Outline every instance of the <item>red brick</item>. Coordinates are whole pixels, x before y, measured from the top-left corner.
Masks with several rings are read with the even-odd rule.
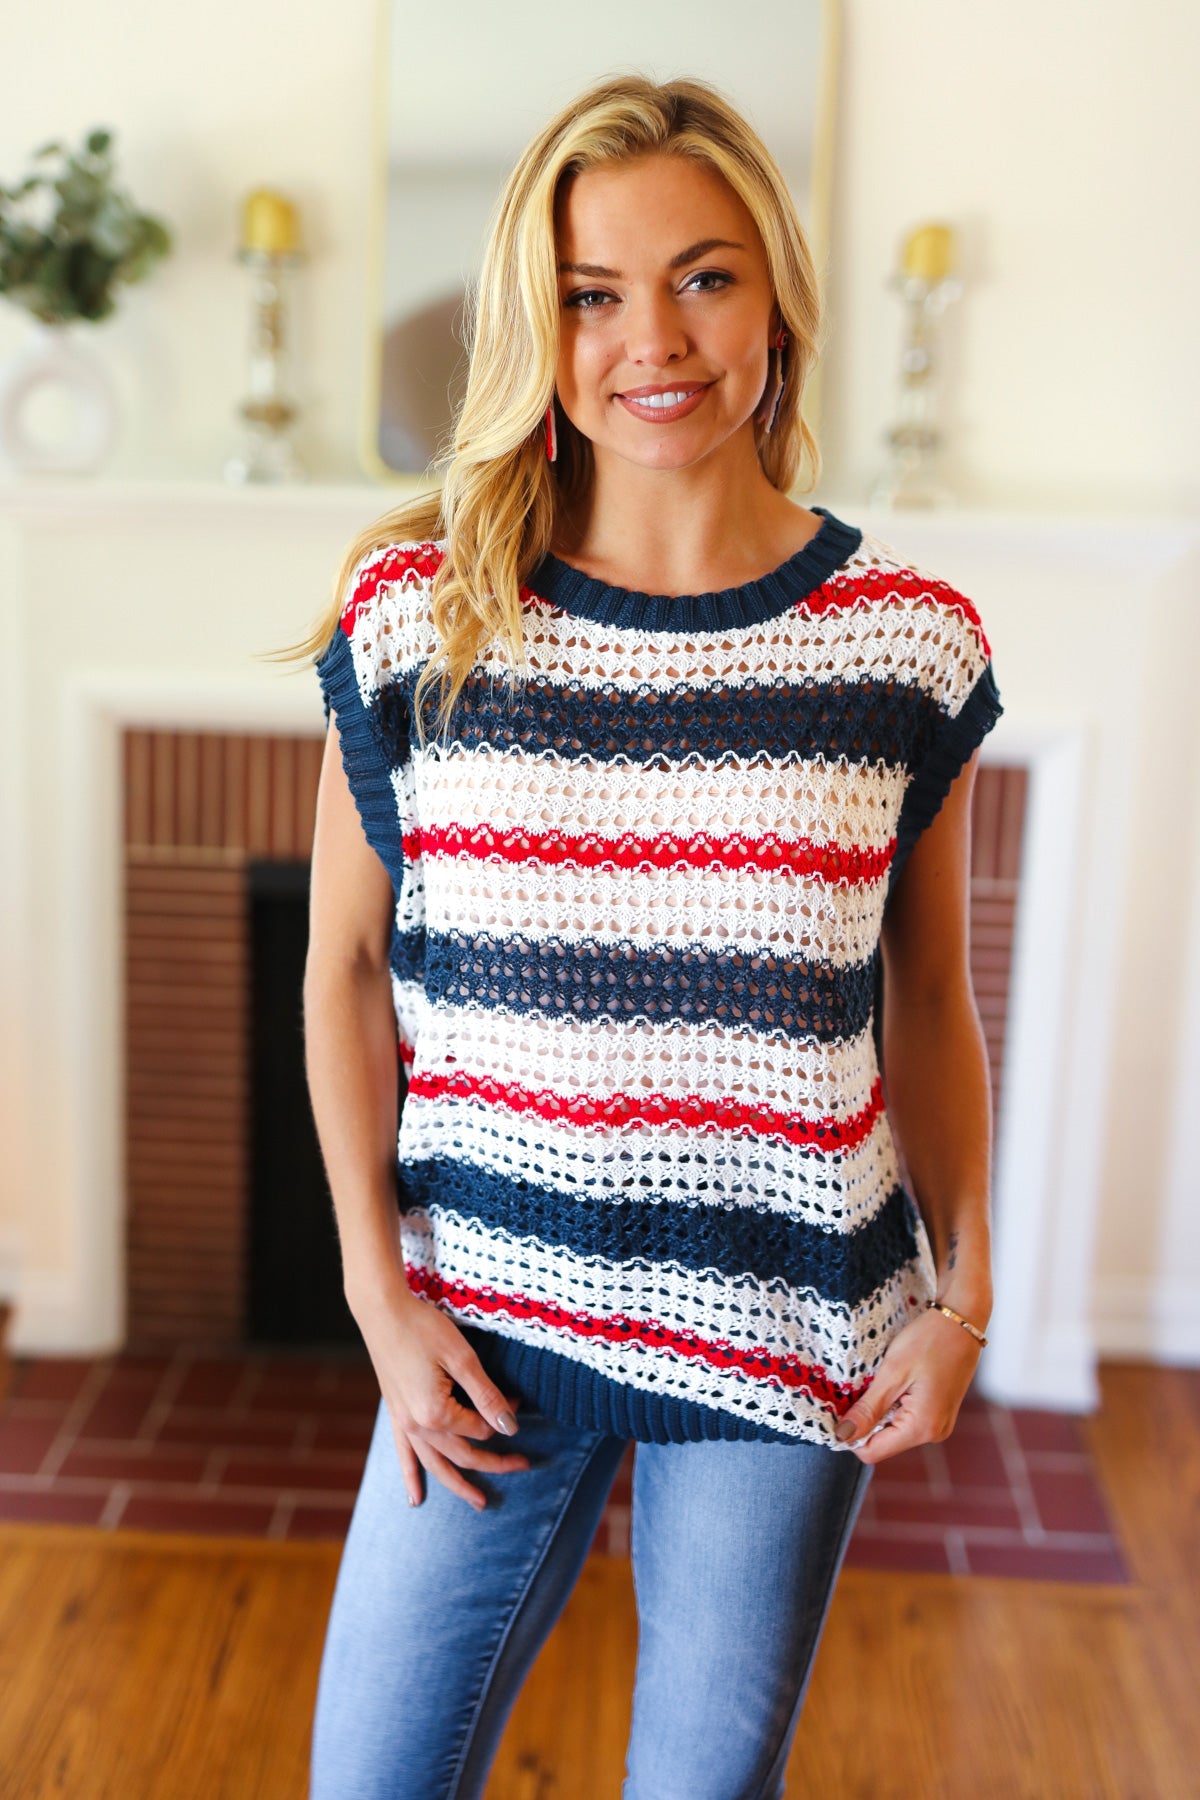
[[[127,1439],[135,1437],[146,1418],[150,1408],[150,1397],[147,1393],[101,1393],[79,1428],[79,1436],[88,1438]]]
[[[0,1419],[0,1471],[15,1474],[32,1474],[37,1473],[60,1429],[60,1419],[19,1419],[8,1417]]]
[[[939,1539],[912,1539],[882,1538],[867,1534],[857,1525],[846,1550],[844,1566],[881,1570],[951,1573],[951,1565],[944,1543]]]
[[[175,1404],[190,1406],[225,1407],[245,1379],[247,1365],[244,1358],[226,1360],[204,1359],[192,1364],[175,1394]]]
[[[76,1445],[63,1460],[57,1475],[63,1477],[98,1478],[127,1481],[149,1481],[196,1484],[203,1475],[206,1456],[154,1447],[144,1449],[101,1449],[86,1445]]]
[[[981,1486],[999,1488],[1008,1487],[1008,1476],[999,1445],[994,1438],[981,1432],[953,1433],[939,1444],[940,1453],[944,1456],[952,1484],[956,1487]]]
[[[947,1499],[916,1493],[908,1493],[894,1487],[876,1495],[875,1516],[881,1523],[927,1523],[945,1526],[985,1526],[1019,1530],[1022,1521],[1010,1492],[997,1490],[962,1491]]]
[[[1112,1524],[1095,1478],[1090,1470],[1074,1471],[1033,1469],[1028,1472],[1041,1523],[1047,1531],[1076,1531],[1101,1532],[1112,1535]]]
[[[1012,1409],[1010,1414],[1018,1440],[1024,1449],[1030,1451],[1086,1451],[1078,1415],[1058,1411],[1035,1409]]]
[[[241,1456],[228,1462],[221,1478],[222,1485],[233,1487],[247,1486],[280,1489],[357,1490],[362,1478],[362,1462],[356,1458],[334,1458],[328,1455],[320,1458],[284,1459],[276,1457],[256,1458]]]
[[[26,1399],[73,1400],[94,1367],[94,1359],[40,1357],[29,1359],[14,1359],[9,1397]]]
[[[967,1542],[966,1553],[971,1574],[1071,1582],[1128,1583],[1129,1578],[1117,1549],[1082,1550],[1051,1546],[982,1544]]]
[[[290,1539],[344,1539],[352,1516],[352,1504],[345,1507],[318,1506],[305,1504],[297,1506],[288,1525],[286,1535]]]
[[[24,1491],[0,1490],[0,1520],[88,1525],[98,1524],[108,1498],[107,1493],[91,1494],[69,1493],[49,1489],[45,1491]]]
[[[274,1502],[266,1502],[135,1494],[131,1496],[120,1519],[118,1528],[162,1530],[206,1534],[265,1535],[274,1513]]]
[[[156,1437],[156,1443],[205,1446],[210,1449],[228,1447],[285,1450],[292,1447],[296,1439],[299,1419],[286,1417],[278,1419],[260,1418],[239,1419],[214,1409],[210,1411],[189,1410],[185,1413],[171,1412],[161,1425]]]

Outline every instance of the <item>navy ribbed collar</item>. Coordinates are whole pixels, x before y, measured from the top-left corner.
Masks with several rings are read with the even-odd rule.
[[[860,548],[862,531],[843,522],[822,506],[809,508],[823,518],[818,531],[804,547],[766,575],[734,587],[697,595],[668,596],[624,589],[591,577],[549,552],[529,575],[526,585],[535,593],[566,612],[625,627],[665,631],[701,630],[751,624],[778,616],[819,587]]]

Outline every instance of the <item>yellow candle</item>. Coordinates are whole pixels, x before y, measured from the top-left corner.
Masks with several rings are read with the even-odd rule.
[[[955,253],[955,233],[951,227],[940,224],[928,224],[913,231],[905,241],[902,260],[904,274],[935,284],[948,276],[954,267]]]
[[[242,207],[242,249],[282,255],[297,250],[299,240],[298,223],[295,208],[282,195],[270,190],[261,189],[247,194]]]

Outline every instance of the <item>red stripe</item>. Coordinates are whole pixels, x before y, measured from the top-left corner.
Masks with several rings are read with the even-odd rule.
[[[506,830],[488,823],[469,827],[453,825],[420,831],[420,848],[427,854],[498,859],[515,864],[533,860],[549,865],[572,863],[581,868],[691,867],[697,869],[755,867],[768,872],[781,871],[856,884],[878,880],[886,873],[895,853],[895,838],[880,850],[818,842],[808,839],[782,839],[773,833],[751,838],[738,833],[721,837],[665,833],[649,838],[626,834],[614,839],[598,833],[533,832],[520,827]]]
[[[493,1289],[475,1289],[405,1261],[405,1269],[411,1289],[435,1303],[446,1301],[453,1307],[483,1314],[533,1320],[581,1339],[602,1339],[616,1343],[634,1343],[698,1360],[715,1369],[732,1370],[754,1379],[805,1392],[833,1408],[836,1416],[846,1411],[869,1389],[871,1377],[855,1389],[837,1381],[820,1365],[808,1364],[795,1357],[736,1349],[726,1341],[708,1341],[694,1332],[673,1330],[656,1321],[635,1320],[621,1313],[605,1317],[571,1312],[559,1305],[518,1294],[502,1294]]]
[[[945,581],[903,570],[893,571],[871,569],[850,577],[832,578],[800,603],[807,609],[816,613],[850,607],[863,601],[905,604],[913,601],[958,612],[976,627],[984,654],[989,657],[991,653],[978,611],[969,599]]]
[[[351,636],[359,612],[373,601],[380,586],[385,583],[400,581],[409,573],[425,578],[432,577],[443,560],[443,554],[432,541],[418,545],[385,550],[381,557],[363,570],[351,596],[340,614],[340,626],[347,636]]]
[[[585,1126],[659,1125],[674,1129],[705,1127],[763,1137],[776,1137],[802,1148],[849,1151],[861,1145],[869,1136],[884,1109],[882,1082],[877,1077],[866,1107],[845,1119],[814,1118],[730,1098],[715,1101],[692,1095],[676,1099],[660,1094],[568,1095],[544,1089],[536,1090],[459,1070],[446,1073],[424,1070],[414,1076],[408,1092],[424,1099],[458,1098],[506,1108],[516,1114],[530,1114],[549,1122],[565,1121]]]
[[[943,580],[901,569],[893,572],[873,568],[846,578],[832,577],[796,604],[815,614],[852,607],[865,600],[902,604],[913,601],[955,610],[976,627],[984,654],[990,658],[991,648],[978,611],[969,598]],[[359,611],[372,601],[381,583],[398,581],[411,572],[425,579],[434,576],[445,555],[431,540],[415,546],[393,547],[363,571],[341,615],[341,627],[349,636]],[[523,584],[519,590],[522,601],[554,606]]]

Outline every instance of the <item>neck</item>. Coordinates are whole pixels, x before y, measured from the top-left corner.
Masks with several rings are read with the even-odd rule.
[[[697,593],[739,585],[778,565],[814,536],[821,520],[773,487],[759,463],[749,423],[716,451],[685,469],[646,469],[597,446],[594,453],[594,477],[589,492],[560,520],[553,547],[555,552],[596,578],[614,585],[667,595]]]

